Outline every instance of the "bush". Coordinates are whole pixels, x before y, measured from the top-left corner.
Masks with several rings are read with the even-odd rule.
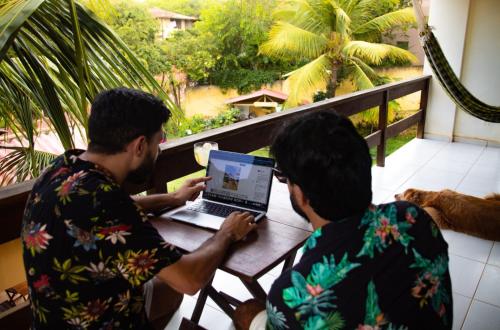
[[[245,69],[236,69],[236,70],[214,71],[210,77],[212,83],[224,89],[234,88],[237,89],[240,94],[260,89],[262,85],[274,82],[280,78],[280,72],[276,71],[255,70]]]
[[[240,110],[236,108],[231,108],[231,109],[224,111],[220,113],[216,116],[211,118],[200,115],[195,115],[190,118],[186,118],[181,124],[179,130],[179,136],[186,136],[194,134],[205,131],[211,129],[225,126],[239,121],[240,115]]]

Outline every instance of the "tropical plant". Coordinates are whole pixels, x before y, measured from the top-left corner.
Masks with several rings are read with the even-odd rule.
[[[37,130],[33,122],[35,118],[42,118],[57,135],[65,150],[75,147],[74,134],[78,131],[86,137],[89,103],[99,91],[118,86],[126,86],[144,89],[159,96],[173,112],[174,121],[180,121],[182,113],[160,87],[154,78],[116,34],[112,31],[84,6],[73,0],[2,0],[0,4],[0,115],[19,138],[22,146],[9,154],[0,161],[0,173],[7,182],[20,181],[39,175],[41,170],[55,156],[36,150],[34,140]]]
[[[375,9],[380,0],[284,0],[274,13],[275,22],[268,35],[268,40],[260,46],[260,53],[279,58],[291,56],[297,60],[306,60],[307,64],[287,74],[290,85],[290,94],[286,104],[288,107],[297,105],[303,98],[311,95],[326,85],[326,97],[333,97],[339,81],[350,78],[358,90],[370,88],[379,83],[380,78],[371,66],[388,63],[397,64],[408,64],[415,60],[415,56],[409,52],[395,46],[372,42],[380,33],[398,25],[413,23],[415,19],[411,8],[403,8],[380,15]]]

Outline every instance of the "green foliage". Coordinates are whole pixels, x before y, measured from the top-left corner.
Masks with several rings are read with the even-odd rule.
[[[0,115],[14,131],[21,133],[18,140],[27,139],[29,145],[9,158],[5,156],[0,163],[0,173],[10,173],[6,177],[19,178],[35,177],[41,167],[52,155],[34,152],[33,137],[36,133],[32,120],[42,116],[59,138],[65,150],[74,147],[72,128],[77,127],[85,133],[87,129],[88,105],[100,91],[119,86],[125,86],[144,89],[159,96],[172,111],[174,118],[179,118],[182,114],[156,82],[150,73],[116,34],[83,5],[76,1],[40,0],[8,0],[0,2]]]
[[[199,115],[195,115],[190,118],[186,118],[181,124],[179,130],[179,136],[186,136],[194,134],[205,131],[211,129],[225,126],[234,123],[238,121],[240,116],[240,110],[236,108],[232,108],[222,112],[216,116],[211,118],[207,118],[203,116]]]
[[[257,89],[260,89],[262,85],[272,83],[281,77],[281,73],[276,71],[258,70],[254,70],[241,68],[231,70],[217,71],[213,72],[211,76],[213,83],[224,89],[232,88],[236,88],[240,94],[243,93],[247,93]]]
[[[132,50],[150,72],[155,75],[168,71],[169,67],[165,60],[165,53],[159,45],[155,41],[155,37],[159,29],[158,23],[150,14],[145,7],[129,2],[120,2],[115,6],[113,14],[108,16],[106,20],[110,26]]]
[[[326,97],[333,97],[340,79],[352,79],[357,90],[371,88],[377,84],[378,76],[369,65],[380,65],[386,63],[408,64],[415,60],[415,56],[409,52],[394,46],[372,42],[382,33],[394,27],[415,22],[411,8],[393,10],[399,8],[398,1],[386,0],[381,0],[349,1],[287,0],[281,3],[274,13],[276,20],[269,32],[267,41],[260,46],[260,52],[276,58],[291,57],[298,61],[306,59],[308,63],[287,74],[290,85],[290,94],[285,107],[296,106],[302,99],[316,92],[320,86],[327,86]]]
[[[167,10],[190,16],[199,16],[202,6],[204,1],[200,0],[147,0],[147,5],[153,7],[158,7]]]
[[[186,73],[190,81],[206,82],[208,78],[210,71],[216,64],[215,49],[211,43],[203,40],[204,38],[197,29],[192,29],[184,31],[174,31],[172,38],[167,39],[163,42],[161,47],[165,54],[165,59],[169,64]]]
[[[209,82],[224,88],[235,88],[242,92],[247,92],[251,90],[260,88],[263,84],[275,81],[284,73],[294,68],[294,61],[287,57],[278,59],[259,53],[259,46],[265,39],[273,20],[271,13],[276,6],[276,0],[238,0],[216,1],[211,0],[206,3],[200,14],[200,21],[195,24],[195,29],[199,34],[200,45],[210,48],[210,52],[216,61],[214,67],[209,70]]]

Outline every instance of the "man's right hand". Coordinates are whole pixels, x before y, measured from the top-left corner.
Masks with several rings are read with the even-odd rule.
[[[248,212],[233,212],[225,219],[218,233],[222,234],[226,234],[230,236],[233,242],[239,241],[245,237],[250,232],[255,229],[257,225],[254,221],[254,217]]]

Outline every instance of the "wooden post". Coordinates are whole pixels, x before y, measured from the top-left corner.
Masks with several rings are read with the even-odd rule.
[[[385,90],[383,93],[383,103],[379,107],[379,113],[378,128],[381,133],[381,138],[380,143],[377,147],[377,166],[384,167],[385,165],[386,135],[388,109],[389,90]]]
[[[420,108],[422,111],[422,115],[420,120],[417,125],[417,138],[422,139],[424,138],[425,125],[426,117],[426,111],[428,103],[429,88],[430,80],[431,79],[429,79],[425,81],[425,85],[422,91],[421,90],[420,103]]]

